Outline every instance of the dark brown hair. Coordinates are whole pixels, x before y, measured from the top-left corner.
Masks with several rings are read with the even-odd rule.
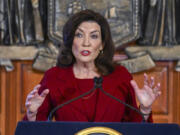
[[[68,21],[65,24],[63,28],[63,45],[60,49],[58,58],[57,62],[57,66],[64,67],[66,67],[74,64],[76,60],[73,55],[72,52],[72,46],[74,38],[75,32],[78,27],[82,22],[89,21],[93,21],[99,24],[101,29],[101,32],[102,42],[104,46],[103,48],[103,52],[99,54],[97,58],[95,60],[95,64],[98,70],[98,74],[99,73],[102,75],[107,75],[111,73],[114,69],[113,59],[114,51],[114,43],[113,43],[109,25],[107,21],[103,16],[98,13],[88,9],[87,9],[79,12],[70,17]]]

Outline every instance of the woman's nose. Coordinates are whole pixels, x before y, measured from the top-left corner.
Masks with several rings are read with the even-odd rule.
[[[89,46],[90,44],[89,37],[86,36],[84,39],[84,41],[83,45],[85,46]]]

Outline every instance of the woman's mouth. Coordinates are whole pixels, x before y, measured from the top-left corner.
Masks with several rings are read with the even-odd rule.
[[[81,55],[86,56],[90,55],[91,52],[87,50],[83,50],[82,52],[81,50]]]

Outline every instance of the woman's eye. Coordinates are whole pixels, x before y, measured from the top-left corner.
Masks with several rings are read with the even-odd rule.
[[[82,34],[80,33],[76,33],[75,36],[81,38],[82,36]]]
[[[98,37],[98,35],[92,35],[90,36],[94,39],[97,39]]]

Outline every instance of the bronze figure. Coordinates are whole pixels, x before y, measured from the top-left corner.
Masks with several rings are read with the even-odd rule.
[[[177,29],[176,29],[179,22],[178,18],[177,20],[178,12],[179,8],[177,7],[179,2],[176,0],[141,0],[141,13],[142,21],[141,19],[142,24],[141,26],[142,30],[142,34],[140,39],[139,39],[137,43],[140,45],[144,45],[161,46],[167,46],[178,45],[179,41],[178,43],[177,38],[179,38],[179,33],[177,33]]]

